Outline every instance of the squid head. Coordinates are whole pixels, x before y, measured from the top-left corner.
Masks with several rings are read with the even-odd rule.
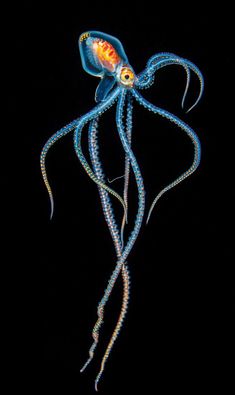
[[[95,99],[97,102],[104,101],[109,93],[115,85],[117,83],[118,83],[126,87],[131,87],[134,85],[135,75],[130,65],[121,42],[113,36],[101,32],[93,31],[89,31],[82,34],[79,38],[79,47],[82,64],[83,67],[86,72],[94,76],[102,78],[96,90]]]

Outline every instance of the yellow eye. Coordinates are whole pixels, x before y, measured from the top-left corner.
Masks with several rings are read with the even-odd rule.
[[[127,86],[133,86],[134,81],[135,77],[135,76],[132,70],[128,67],[123,67],[121,70],[120,77],[121,83]]]

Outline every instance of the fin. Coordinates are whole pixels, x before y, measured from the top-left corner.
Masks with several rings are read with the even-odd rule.
[[[104,101],[111,90],[115,84],[116,83],[116,79],[112,76],[110,76],[104,75],[97,87],[95,94],[95,101],[97,102]]]

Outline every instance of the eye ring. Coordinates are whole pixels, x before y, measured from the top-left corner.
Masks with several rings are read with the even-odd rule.
[[[135,80],[135,75],[133,71],[130,67],[125,65],[120,70],[118,76],[119,81],[123,86],[128,87],[133,87]]]

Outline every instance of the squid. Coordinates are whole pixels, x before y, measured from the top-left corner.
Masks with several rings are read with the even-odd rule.
[[[104,319],[105,308],[118,277],[122,276],[123,290],[122,304],[118,320],[101,362],[100,368],[95,380],[95,389],[98,390],[98,385],[111,351],[122,327],[127,312],[130,295],[130,276],[127,259],[136,241],[145,218],[145,188],[140,166],[132,148],[133,110],[134,103],[137,103],[156,115],[165,118],[186,134],[192,142],[194,149],[194,154],[191,166],[157,194],[148,211],[145,222],[148,223],[154,208],[158,201],[163,195],[195,172],[200,163],[201,153],[201,147],[199,139],[194,130],[182,120],[168,111],[152,104],[141,95],[140,91],[148,88],[154,84],[155,76],[158,71],[166,66],[175,65],[184,69],[186,76],[186,84],[181,104],[184,109],[185,99],[189,88],[191,72],[195,74],[199,82],[199,92],[196,100],[187,111],[191,111],[198,103],[202,96],[204,88],[204,81],[203,76],[197,66],[188,60],[172,53],[163,52],[153,55],[148,61],[144,70],[137,75],[130,64],[121,42],[117,38],[99,31],[88,31],[80,35],[78,42],[82,66],[87,73],[100,78],[95,94],[96,105],[90,111],[76,119],[52,135],[43,147],[40,158],[41,169],[43,180],[49,195],[51,208],[50,219],[54,215],[54,200],[52,190],[48,180],[45,163],[47,154],[54,143],[69,133],[73,131],[73,141],[76,154],[82,166],[87,174],[97,185],[103,212],[113,243],[116,255],[116,262],[103,295],[97,307],[97,319],[92,331],[92,342],[89,352],[89,356],[80,371],[84,371],[92,360],[99,340],[99,335]],[[99,122],[103,114],[116,104],[116,127],[125,156],[124,171],[123,180],[123,192],[121,197],[107,182],[99,152]],[[133,228],[128,236],[124,237],[124,232],[127,221],[129,180],[132,175],[135,179],[138,196],[138,205]],[[85,125],[88,125],[89,163],[82,150],[81,139]],[[123,208],[123,216],[121,221],[117,221],[112,205],[112,198],[118,199]]]

